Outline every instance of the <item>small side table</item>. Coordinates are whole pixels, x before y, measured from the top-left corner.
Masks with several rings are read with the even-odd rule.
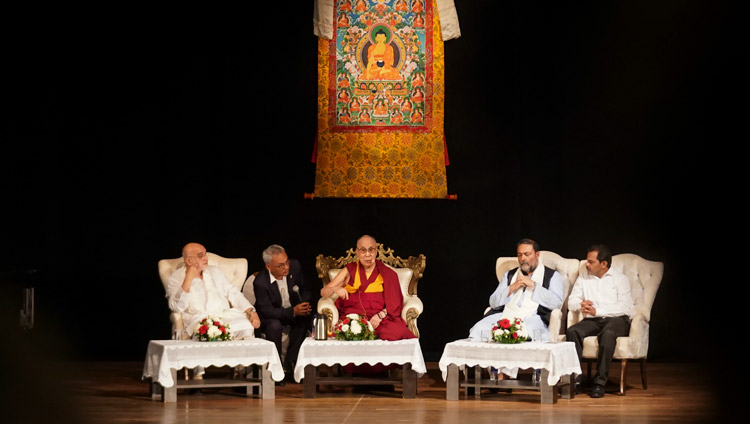
[[[304,397],[309,398],[315,398],[318,385],[362,385],[402,384],[403,390],[403,398],[415,398],[417,390],[417,378],[426,373],[426,367],[421,350],[418,339],[391,341],[376,340],[364,341],[315,340],[311,338],[306,338],[301,346],[294,372],[294,377],[297,382],[304,378]],[[397,364],[403,366],[403,372],[402,379],[380,379],[360,377],[319,377],[317,367],[321,365],[345,365],[351,363],[356,365],[380,363],[384,365]]]
[[[152,400],[160,398],[164,402],[175,402],[177,397],[177,389],[228,387],[245,387],[248,396],[252,395],[252,388],[259,387],[263,399],[273,399],[275,395],[274,381],[283,381],[284,373],[275,344],[262,339],[252,339],[226,342],[207,342],[172,340],[154,340],[149,342],[142,378],[150,380]],[[176,376],[178,370],[184,368],[219,366],[250,366],[257,365],[262,366],[262,374],[260,378],[234,379],[229,378],[194,380],[179,380]]]
[[[458,400],[460,386],[473,391],[475,397],[479,397],[482,388],[518,389],[539,391],[541,403],[549,404],[557,402],[559,388],[562,392],[562,397],[568,399],[574,397],[572,374],[580,374],[581,370],[573,342],[551,343],[539,343],[533,342],[517,344],[508,344],[481,342],[466,339],[448,343],[439,362],[439,367],[447,384],[446,400]],[[529,381],[511,380],[490,380],[481,378],[481,369],[488,367],[518,369],[541,369],[541,378],[538,385]],[[459,384],[459,367],[464,368],[465,382]],[[470,373],[466,367],[475,367],[474,376],[470,378]]]

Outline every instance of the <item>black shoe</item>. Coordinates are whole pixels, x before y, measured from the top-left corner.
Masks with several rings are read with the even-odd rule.
[[[592,398],[599,398],[604,397],[605,391],[604,386],[600,385],[596,385],[595,384],[590,394],[591,399]]]
[[[281,380],[283,381],[276,381],[274,382],[275,386],[285,386],[285,381]]]
[[[574,385],[574,393],[577,394],[582,394],[583,392],[583,386],[582,382],[583,380],[581,375],[580,375],[575,378]]]

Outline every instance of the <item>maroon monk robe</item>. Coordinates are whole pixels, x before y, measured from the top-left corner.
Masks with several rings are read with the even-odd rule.
[[[355,280],[355,273],[359,268],[360,286],[355,293],[350,293],[348,299],[337,298],[336,305],[341,316],[352,313],[366,315],[368,321],[379,312],[386,308],[387,315],[380,323],[374,332],[379,339],[392,341],[417,337],[409,330],[405,321],[401,316],[403,305],[403,298],[397,273],[377,259],[376,265],[369,278],[365,274],[364,267],[355,262],[347,264],[346,268],[350,275],[349,286],[353,285]],[[368,286],[377,279],[378,274],[382,276],[383,282],[383,292],[364,293]]]

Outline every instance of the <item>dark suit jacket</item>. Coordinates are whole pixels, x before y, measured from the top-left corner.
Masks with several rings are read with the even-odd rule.
[[[295,259],[290,259],[290,269],[287,279],[287,288],[289,292],[289,299],[292,307],[288,308],[283,308],[281,302],[282,302],[277,283],[271,284],[269,271],[265,268],[258,272],[258,274],[253,284],[256,301],[255,306],[262,322],[265,319],[277,319],[287,323],[294,321],[294,317],[293,306],[298,304],[305,301],[309,301],[310,297],[309,293],[309,289],[306,284],[299,261]],[[294,285],[299,287],[299,298],[293,290]]]

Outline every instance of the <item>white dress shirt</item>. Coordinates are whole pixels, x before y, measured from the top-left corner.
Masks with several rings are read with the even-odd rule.
[[[625,315],[632,317],[634,303],[631,296],[630,284],[627,276],[611,267],[601,278],[584,272],[577,279],[571,291],[568,301],[568,308],[572,311],[579,311],[582,300],[591,300],[596,311],[596,317],[609,317]],[[591,315],[584,315],[585,318]]]
[[[271,284],[277,283],[278,290],[279,290],[282,302],[282,308],[289,308],[292,306],[290,302],[286,276],[282,277],[280,280],[273,276],[269,270],[269,276]]]

